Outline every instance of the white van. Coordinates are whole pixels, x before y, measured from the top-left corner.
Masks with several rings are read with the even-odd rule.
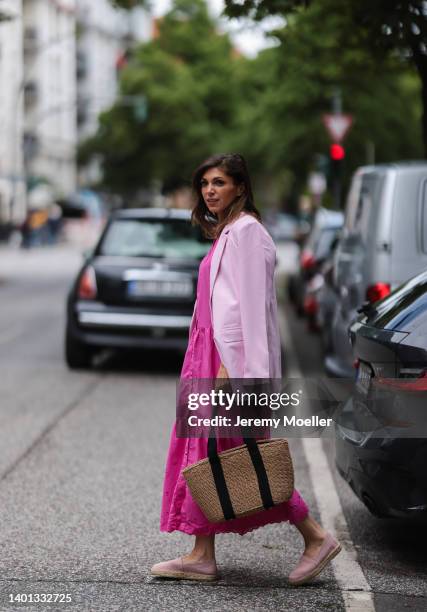
[[[394,288],[411,277],[427,268],[427,162],[400,162],[391,164],[368,166],[359,168],[353,177],[346,205],[344,226],[341,239],[335,254],[334,267],[334,282],[337,298],[332,327],[332,350],[325,358],[325,368],[331,376],[354,377],[352,352],[348,337],[348,328],[357,315],[357,309],[366,301],[373,303],[385,296]]]

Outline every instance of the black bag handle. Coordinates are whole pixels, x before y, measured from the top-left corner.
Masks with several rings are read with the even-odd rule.
[[[217,441],[214,431],[212,436],[212,425],[210,428],[207,447],[209,460],[215,484],[223,513],[226,520],[236,518],[227,486],[223,470],[217,449]],[[243,441],[247,448],[256,474],[261,498],[264,508],[268,509],[274,506],[272,495],[264,463],[256,440],[252,438],[243,437]],[[217,406],[213,406],[213,417],[216,416]]]

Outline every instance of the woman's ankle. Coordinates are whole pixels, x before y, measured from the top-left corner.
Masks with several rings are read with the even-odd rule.
[[[304,520],[300,522],[295,525],[300,532],[305,542],[306,546],[310,544],[315,543],[322,542],[325,538],[328,532],[318,523],[311,516],[307,516]]]
[[[193,550],[183,558],[191,562],[202,562],[215,561],[215,535],[204,536],[206,535],[199,535],[195,538]]]
[[[187,554],[183,556],[183,560],[190,562],[204,562],[215,561],[215,552],[209,551],[202,551],[194,550]]]

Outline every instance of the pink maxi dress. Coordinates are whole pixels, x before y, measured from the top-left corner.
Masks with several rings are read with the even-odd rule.
[[[210,523],[206,518],[192,497],[181,472],[185,467],[207,457],[207,438],[176,438],[176,426],[174,424],[171,435],[164,480],[160,527],[161,531],[171,532],[177,530],[192,535],[209,535],[217,533],[233,532],[243,534],[266,524],[288,521],[295,525],[308,515],[308,508],[299,493],[295,490],[289,501],[269,509],[250,516],[228,520],[221,523]],[[220,358],[214,342],[209,303],[210,295],[210,269],[211,259],[216,245],[216,241],[200,264],[197,291],[195,321],[182,367],[181,378],[216,378],[220,364]],[[218,453],[243,443],[242,438],[217,438]]]

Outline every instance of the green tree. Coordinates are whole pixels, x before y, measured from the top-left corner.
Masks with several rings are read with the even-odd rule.
[[[225,151],[237,151],[246,156],[255,182],[259,205],[276,203],[304,190],[307,174],[312,169],[317,154],[328,152],[328,137],[321,120],[322,114],[330,111],[331,99],[337,88],[341,90],[345,110],[353,114],[356,122],[346,141],[346,179],[354,168],[366,162],[367,145],[374,142],[377,162],[418,157],[422,152],[419,124],[421,109],[416,71],[401,56],[385,54],[380,61],[369,51],[367,30],[355,30],[352,9],[347,2],[337,13],[335,0],[319,0],[306,9],[300,9],[288,16],[286,27],[274,33],[279,46],[263,51],[253,60],[237,55],[227,36],[219,34],[202,0],[177,0],[172,10],[159,22],[159,36],[154,40],[136,48],[121,76],[121,97],[112,108],[101,116],[99,133],[80,149],[82,161],[94,154],[102,156],[106,187],[132,197],[141,188],[158,180],[166,191],[186,182],[192,169],[208,154]]]
[[[318,24],[320,32],[334,21],[338,27],[342,24],[339,15],[343,12],[349,16],[351,25],[350,40],[358,39],[358,44],[374,53],[378,60],[384,60],[386,56],[404,58],[410,61],[417,70],[421,83],[420,93],[423,108],[422,121],[422,131],[425,155],[427,155],[427,8],[424,0],[378,0],[374,3],[370,0],[345,0],[339,4],[339,11],[336,2],[330,7],[330,12],[323,11],[324,20]],[[227,14],[232,17],[250,16],[255,19],[262,19],[269,15],[283,15],[289,22],[302,11],[317,12],[330,3],[326,0],[247,0],[243,3],[237,0],[225,0]],[[336,28],[336,35],[342,39],[340,30]],[[343,39],[344,49],[348,41]],[[311,46],[311,41],[307,38],[307,44]]]
[[[159,34],[157,39],[137,47],[121,77],[121,99],[108,111],[101,115],[99,133],[83,145],[80,151],[80,160],[84,162],[93,154],[101,155],[106,185],[112,189],[131,196],[140,188],[159,180],[166,191],[188,181],[189,173],[207,155],[221,150],[226,140],[227,130],[233,121],[236,80],[234,76],[235,67],[241,60],[233,55],[233,50],[228,37],[217,32],[202,0],[176,0],[173,9],[159,22]],[[131,100],[141,100],[142,95],[146,101],[147,116],[144,122],[139,119]]]
[[[360,34],[354,32],[351,11],[342,9],[338,14],[334,0],[324,0],[313,4],[309,10],[302,10],[289,17],[286,26],[274,33],[279,45],[261,52],[256,59],[242,66],[241,97],[245,102],[237,116],[235,133],[238,140],[237,148],[248,157],[262,190],[279,200],[288,200],[304,191],[308,172],[313,169],[320,153],[328,155],[329,139],[322,122],[322,114],[330,112],[332,99],[337,89],[341,91],[345,110],[354,116],[355,123],[346,140],[346,158],[344,162],[344,180],[346,185],[353,170],[367,161],[369,151],[375,146],[376,161],[381,162],[418,157],[423,154],[419,126],[420,111],[419,86],[416,72],[398,57],[383,58],[381,62],[372,56],[367,45],[360,42]]]

